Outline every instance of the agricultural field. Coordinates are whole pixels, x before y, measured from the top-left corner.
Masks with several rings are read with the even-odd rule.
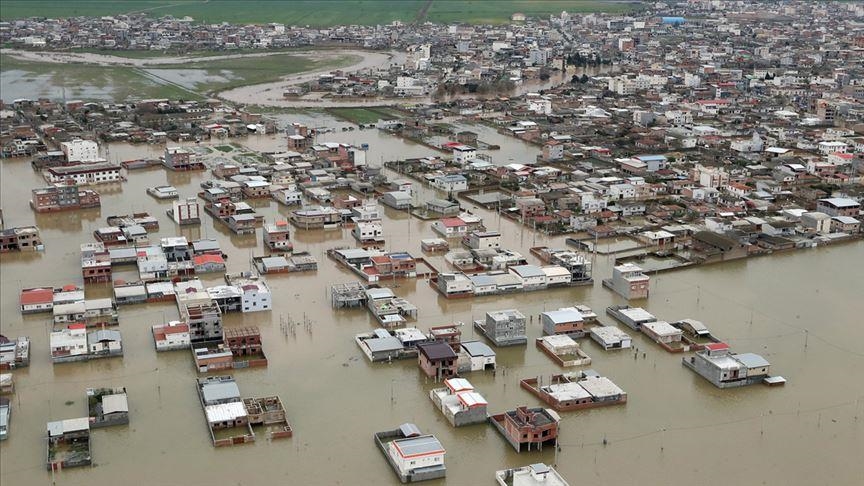
[[[1,55],[0,60],[2,67],[0,74],[0,89],[7,99],[43,97],[97,99],[109,101],[122,101],[135,99],[162,98],[196,100],[203,99],[203,96],[178,86],[165,83],[144,75],[139,69],[123,66],[102,66],[83,64],[63,64],[22,61],[7,55]]]
[[[213,60],[203,59],[182,64],[150,64],[144,67],[121,66],[106,66],[83,63],[56,63],[22,60],[6,55],[1,57],[3,69],[0,75],[0,87],[11,98],[44,96],[59,97],[65,91],[66,98],[75,97],[123,101],[133,99],[162,98],[198,100],[206,98],[220,91],[237,87],[274,81],[284,76],[312,70],[325,70],[355,63],[356,57],[349,55],[304,56],[280,53],[265,56]]]
[[[551,15],[559,15],[563,11],[570,13],[580,13],[603,12],[617,13],[630,11],[636,8],[640,2],[627,2],[596,0],[497,0],[493,1],[479,0],[438,0],[432,2],[426,17],[427,21],[438,23],[451,23],[464,22],[476,24],[500,24],[510,22],[510,18],[513,13],[520,12],[529,17],[547,17]]]
[[[119,0],[112,2],[101,0],[3,0],[0,17],[5,20],[35,16],[53,17],[96,16],[146,12],[153,16],[170,15],[177,17],[189,16],[203,22],[262,23],[275,22],[292,25],[326,26],[355,24],[366,25],[385,24],[396,20],[407,22],[415,21],[427,2],[422,0],[212,0],[208,2],[188,0]],[[592,0],[433,0],[424,19],[433,22],[506,23],[513,12],[522,12],[529,16],[546,16],[559,13],[563,10],[570,12],[620,12],[634,9],[634,3],[614,1]]]
[[[386,108],[375,107],[341,108],[329,108],[325,111],[334,116],[351,122],[357,124],[369,124],[377,122],[380,119],[395,119],[399,118],[399,114]]]

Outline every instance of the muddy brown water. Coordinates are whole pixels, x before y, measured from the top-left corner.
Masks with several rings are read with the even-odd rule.
[[[372,434],[410,421],[439,438],[447,450],[447,479],[428,484],[494,484],[494,470],[540,462],[554,463],[571,484],[859,484],[864,475],[860,452],[864,449],[864,355],[863,244],[856,243],[673,272],[653,277],[650,299],[640,304],[662,319],[697,318],[737,350],[760,353],[772,363],[772,371],[789,379],[787,386],[718,390],[682,366],[679,355],[669,354],[640,335],[633,338],[638,351],[605,352],[589,340],[581,341],[595,368],[630,394],[626,405],[562,414],[560,450],[517,454],[488,424],[454,429],[432,405],[427,392],[435,386],[412,361],[370,365],[352,340],[354,335],[377,327],[366,310],[332,310],[325,289],[332,283],[353,281],[357,278],[324,256],[325,249],[354,243],[347,230],[292,232],[295,248],[312,252],[320,261],[317,274],[267,276],[274,298],[273,312],[226,315],[225,327],[256,325],[261,329],[270,367],[233,372],[244,396],[281,395],[296,435],[292,439],[213,449],[195,390],[196,373],[189,352],[155,353],[149,326],[177,317],[176,307],[168,303],[120,307],[124,358],[52,366],[48,351],[49,315],[20,316],[17,306],[19,288],[80,282],[78,248],[109,215],[146,210],[161,220],[158,236],[216,237],[221,243],[231,272],[249,269],[249,256],[263,254],[262,236],[235,237],[206,215],[201,227],[177,229],[163,213],[170,204],[147,196],[144,188],[167,183],[177,186],[183,196],[195,194],[206,173],[167,173],[160,169],[133,172],[123,185],[96,187],[103,195],[103,209],[37,216],[27,207],[31,188],[45,184],[25,159],[2,160],[2,204],[7,225],[38,224],[46,247],[45,253],[5,254],[0,257],[0,327],[5,336],[29,335],[32,341],[31,367],[14,371],[16,383],[10,437],[0,445],[0,484],[51,485],[51,475],[45,469],[45,422],[85,415],[84,388],[98,386],[126,386],[130,401],[130,425],[92,431],[93,467],[64,470],[55,477],[57,485],[109,485],[139,477],[154,485],[263,484],[399,484],[396,477],[372,441]],[[442,298],[423,280],[384,282],[419,307],[418,328],[481,318],[486,311],[515,307],[533,318],[528,327],[529,343],[540,335],[539,312],[581,302],[592,307],[606,324],[613,324],[602,309],[625,302],[600,286],[599,280],[610,275],[612,259],[597,256],[594,286],[452,301]],[[488,400],[490,413],[541,403],[518,386],[518,380],[562,371],[532,344],[525,347],[498,349],[498,373],[471,373],[466,376]],[[430,224],[388,209],[384,223],[387,247],[420,255],[420,239],[434,236]],[[370,160],[426,155],[430,150],[375,131],[327,133],[326,139],[370,143]],[[489,228],[503,232],[504,246],[527,254],[532,245],[563,246],[563,238],[546,238],[481,209]],[[157,155],[163,147],[114,144],[108,157],[119,160]],[[311,333],[300,326],[295,336],[280,331],[279,316],[301,321],[304,314],[313,321]],[[258,149],[276,149],[282,139],[264,136],[240,141]],[[267,202],[255,205],[269,220],[289,214],[286,208]],[[110,295],[108,286],[87,286],[87,297]],[[512,157],[503,143],[496,160]],[[207,285],[220,283],[220,275],[204,276]],[[444,268],[442,256],[428,258],[437,268]],[[134,272],[122,271],[119,278],[134,279]],[[472,338],[471,326],[465,326],[464,338]],[[418,201],[431,195],[422,188]]]

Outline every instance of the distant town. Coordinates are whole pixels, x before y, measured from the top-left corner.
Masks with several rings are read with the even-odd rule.
[[[653,364],[655,385],[737,407],[744,386],[759,385],[793,403],[809,378],[785,357],[791,347],[807,351],[814,322],[777,336],[758,332],[745,338],[719,314],[700,315],[702,291],[696,284],[694,315],[669,307],[668,277],[707,268],[738,268],[750,259],[811,258],[823,249],[860,250],[864,227],[864,3],[707,1],[644,3],[630,13],[514,13],[502,24],[407,22],[319,27],[280,24],[207,23],[148,12],[92,17],[3,19],[0,26],[3,59],[61,70],[79,63],[133,68],[156,84],[147,96],[112,99],[109,76],[104,96],[89,97],[57,83],[52,94],[0,99],[0,154],[3,168],[0,243],[4,292],[0,344],[0,434],[4,455],[39,457],[39,476],[24,470],[22,483],[67,475],[67,467],[96,466],[116,438],[95,429],[111,426],[133,444],[139,428],[158,427],[135,400],[168,410],[179,397],[161,391],[168,374],[205,418],[204,440],[216,447],[249,444],[294,454],[325,434],[377,448],[396,477],[374,469],[356,483],[441,479],[457,484],[567,485],[584,479],[560,457],[586,438],[573,432],[584,421],[636,420],[613,410],[634,407],[654,391],[630,374]],[[264,79],[235,71],[217,75],[243,82],[205,86],[165,75],[166,65],[220,58],[267,64],[286,52],[309,57],[355,53],[341,64]],[[361,393],[352,380],[390,401],[376,419],[340,428],[347,418],[300,412],[305,401],[347,401],[340,393]],[[314,352],[336,358],[343,368],[323,387],[297,394],[285,379],[306,335]],[[28,386],[54,385],[47,423],[20,402],[38,400]],[[19,90],[37,76],[4,70],[4,85]],[[490,470],[444,465],[486,455]],[[87,416],[69,417],[78,395],[86,397]],[[843,343],[816,332],[817,340],[846,353]],[[661,458],[667,443],[665,422],[657,430]],[[794,335],[795,342],[777,350],[774,340]],[[457,435],[455,431],[492,429],[489,435]],[[746,394],[750,406],[772,397]],[[321,471],[320,484],[343,482]],[[593,447],[614,447],[604,434]],[[384,378],[357,377],[356,368]],[[406,414],[397,400],[416,406]]]

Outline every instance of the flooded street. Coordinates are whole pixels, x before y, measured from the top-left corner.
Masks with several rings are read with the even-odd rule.
[[[629,393],[627,405],[561,413],[560,449],[518,454],[487,424],[454,429],[431,403],[427,392],[436,385],[421,372],[414,360],[371,365],[354,342],[354,335],[378,327],[366,309],[332,310],[326,288],[331,284],[358,280],[323,254],[329,248],[355,245],[349,231],[291,231],[296,251],[310,251],[319,261],[317,273],[267,275],[274,296],[272,312],[224,315],[224,327],[259,326],[269,366],[233,372],[243,396],[280,395],[295,433],[293,438],[271,443],[262,436],[253,444],[214,449],[195,389],[196,370],[188,350],[156,354],[149,326],[179,317],[174,303],[122,306],[119,315],[125,350],[124,357],[52,366],[48,344],[49,314],[20,315],[17,302],[20,288],[81,283],[79,245],[90,241],[107,216],[146,211],[160,220],[160,230],[149,237],[217,238],[226,254],[229,273],[249,270],[251,256],[265,254],[261,235],[235,236],[207,215],[199,227],[176,227],[164,213],[171,203],[147,196],[144,188],[167,184],[177,186],[181,197],[194,195],[210,172],[170,173],[160,168],[130,172],[126,184],[93,187],[102,194],[102,210],[37,215],[29,209],[30,189],[46,185],[27,159],[3,159],[0,198],[7,227],[35,224],[40,228],[46,252],[1,255],[0,333],[10,338],[27,335],[31,338],[31,366],[14,371],[16,383],[9,438],[0,444],[0,484],[21,486],[51,484],[51,474],[45,470],[45,422],[86,415],[85,387],[126,386],[129,395],[130,425],[96,430],[91,434],[94,467],[65,470],[57,474],[58,485],[118,484],[128,478],[145,477],[151,485],[277,484],[400,484],[372,439],[372,434],[410,421],[437,437],[447,450],[447,479],[428,484],[492,485],[494,470],[540,462],[554,465],[571,484],[801,484],[859,484],[864,474],[860,451],[864,450],[864,298],[864,244],[854,243],[671,272],[652,277],[650,300],[638,303],[662,320],[699,319],[736,351],[761,353],[789,383],[783,387],[752,386],[721,391],[680,364],[681,355],[669,354],[643,336],[630,332],[639,351],[606,352],[588,338],[580,341],[594,368]],[[498,371],[465,375],[489,403],[490,414],[541,402],[519,387],[519,379],[562,372],[532,341],[541,335],[538,313],[582,302],[592,308],[606,325],[615,324],[603,311],[606,306],[626,303],[599,283],[610,275],[614,256],[597,256],[593,286],[457,300],[444,299],[422,279],[383,282],[419,308],[418,329],[481,318],[486,311],[515,308],[530,317],[527,347],[497,348]],[[430,155],[435,151],[374,130],[341,132],[342,124],[322,115],[283,115],[279,121],[340,128],[317,139],[369,145],[370,163]],[[421,255],[419,240],[435,236],[427,222],[387,208],[383,227],[387,248]],[[539,235],[493,213],[467,206],[503,235],[502,247],[517,250],[535,264],[540,262],[528,253],[531,246],[564,247],[564,238]],[[489,153],[497,165],[532,160],[538,149],[481,127],[479,139],[502,147]],[[164,146],[113,144],[108,156],[111,161],[160,156]],[[256,150],[284,150],[283,135],[231,140]],[[299,326],[295,336],[280,331],[280,316],[302,321],[304,314],[314,321],[310,332]],[[269,222],[291,211],[273,201],[252,204]],[[109,284],[87,285],[87,298],[111,295]],[[439,270],[447,268],[441,255],[426,258]],[[206,286],[222,282],[221,274],[202,276]],[[431,191],[422,187],[415,204],[429,199]],[[136,279],[135,272],[125,271],[114,278]],[[474,328],[465,325],[462,339],[471,339]]]

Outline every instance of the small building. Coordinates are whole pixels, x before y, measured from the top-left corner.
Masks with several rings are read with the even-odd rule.
[[[115,425],[123,425],[129,423],[129,414],[128,399],[125,387],[118,388],[87,388],[86,393],[88,403],[89,419],[91,428],[97,428]]]
[[[0,253],[15,251],[36,251],[44,248],[40,235],[40,229],[36,226],[26,226],[4,229],[0,228]]]
[[[816,211],[821,212],[833,217],[836,216],[845,216],[854,217],[858,216],[861,210],[861,205],[854,200],[846,198],[825,198],[817,201]]]
[[[50,333],[49,338],[49,343],[52,360],[55,364],[63,362],[86,360],[88,357],[88,342],[85,323],[73,324],[64,329]]]
[[[428,377],[433,377],[436,381],[442,379],[453,377],[457,374],[457,355],[450,346],[450,345],[444,342],[418,343],[418,362],[421,369]]]
[[[122,356],[123,352],[122,339],[120,331],[116,330],[100,329],[87,334],[87,348],[90,359],[105,357]]]
[[[516,276],[521,283],[521,288],[526,291],[538,290],[546,288],[547,284],[546,278],[546,274],[539,266],[533,265],[513,265],[508,268],[509,273]]]
[[[506,310],[495,311],[486,313],[485,321],[480,320],[474,321],[474,326],[485,336],[497,346],[502,346],[523,345],[527,343],[526,326],[526,317],[517,310],[510,309]]]
[[[464,372],[493,370],[496,368],[496,353],[489,346],[482,342],[478,341],[466,341],[461,343],[461,350],[458,363],[458,370],[460,373]]]
[[[530,408],[523,406],[514,410],[489,416],[489,420],[494,427],[517,452],[525,450],[542,450],[543,446],[553,446],[557,444],[558,428],[560,418],[553,410],[542,408]]]
[[[444,387],[433,389],[429,392],[430,399],[454,427],[483,423],[487,421],[487,409],[488,403],[482,395],[476,392],[470,382],[462,378],[451,378],[444,381]]]
[[[434,253],[441,252],[445,252],[449,250],[449,244],[446,239],[440,238],[431,238],[427,239],[421,239],[421,250],[425,252]]]
[[[293,245],[290,239],[290,235],[288,222],[284,220],[277,220],[274,224],[264,224],[264,233],[263,238],[265,246],[272,251],[281,252],[289,252],[293,250]]]
[[[191,346],[189,327],[186,323],[180,321],[171,321],[165,324],[159,324],[152,326],[152,331],[156,352],[187,349]]]
[[[469,297],[473,295],[473,285],[471,279],[462,273],[439,273],[436,282],[437,288],[445,297],[450,298]]]
[[[592,369],[583,372],[571,374],[553,375],[546,386],[536,378],[522,379],[519,385],[558,411],[570,411],[626,403],[627,399],[627,394],[607,378],[599,376]]]
[[[703,350],[696,352],[693,356],[681,358],[683,364],[719,388],[729,388],[749,385],[764,382],[769,379],[770,363],[761,356],[753,353],[733,354],[726,343],[713,343],[705,346]]]
[[[432,223],[432,229],[445,238],[461,238],[467,235],[469,228],[468,224],[465,221],[458,217],[449,217],[440,219]]]
[[[636,331],[641,331],[643,325],[649,323],[657,321],[656,317],[651,314],[642,308],[625,306],[611,306],[606,309],[607,313],[618,321]]]
[[[389,361],[405,357],[404,346],[400,340],[385,329],[377,329],[371,332],[359,334],[355,336],[355,341],[366,356],[372,362]]]
[[[591,358],[582,351],[578,343],[566,334],[559,334],[537,338],[536,343],[537,347],[551,358],[560,366],[565,367],[582,366],[591,364]]]
[[[8,438],[10,421],[11,421],[11,405],[9,400],[5,398],[0,397],[0,441],[6,440]]]
[[[47,423],[47,445],[46,466],[49,471],[91,465],[90,422],[88,417],[80,418],[51,422]]]
[[[362,222],[357,222],[351,231],[352,237],[362,245],[379,245],[384,243],[383,231],[383,227],[381,223],[377,221],[372,221]]]
[[[373,438],[376,444],[385,456],[402,483],[415,482],[443,478],[446,474],[446,467],[444,463],[445,449],[434,435],[422,435],[416,425],[405,423],[396,430],[374,433]]]
[[[434,198],[426,202],[426,210],[431,213],[435,213],[444,216],[450,216],[458,214],[461,210],[459,204],[450,200]]]
[[[191,197],[181,200],[176,200],[172,202],[172,208],[167,211],[168,216],[177,224],[181,226],[190,225],[195,225],[200,224],[200,207],[196,198]]]
[[[255,436],[250,424],[247,410],[240,396],[239,389],[232,376],[213,376],[197,380],[197,389],[199,397],[205,416],[213,444],[215,447],[254,442]]]
[[[50,312],[53,308],[54,296],[55,291],[53,287],[41,287],[37,288],[22,289],[19,299],[20,311],[23,314],[46,312]]]
[[[614,266],[612,279],[603,279],[603,285],[628,300],[648,298],[649,292],[649,276],[645,275],[640,267],[631,263]]]
[[[0,334],[0,370],[7,370],[25,367],[29,366],[30,350],[30,341],[29,337],[24,336],[11,340]]]
[[[597,326],[591,328],[589,332],[592,339],[606,350],[627,349],[631,347],[632,339],[628,334],[614,326]]]
[[[641,329],[643,333],[668,351],[673,352],[681,352],[687,350],[682,341],[683,334],[681,330],[673,326],[666,321],[659,321],[648,322],[641,325]]]
[[[404,209],[410,209],[412,204],[412,196],[410,192],[402,191],[391,191],[383,194],[380,199],[381,204],[392,208],[401,210]]]
[[[484,249],[497,249],[501,248],[501,234],[496,231],[472,231],[467,238],[467,244],[468,248],[477,250]]]
[[[584,321],[582,315],[576,308],[569,307],[560,309],[553,311],[546,311],[541,314],[541,321],[543,328],[543,333],[547,335],[556,335],[560,334],[569,335],[573,337],[581,337],[585,335]]]
[[[542,463],[537,463],[519,468],[509,469],[496,471],[495,476],[496,480],[500,486],[569,486],[569,484],[555,469]]]

